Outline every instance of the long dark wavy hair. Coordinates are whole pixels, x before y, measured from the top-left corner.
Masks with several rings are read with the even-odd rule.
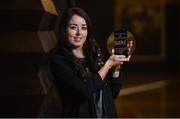
[[[64,56],[70,60],[75,69],[75,71],[80,72],[80,75],[84,75],[83,74],[81,67],[79,65],[77,58],[73,55],[71,46],[66,38],[66,32],[67,26],[69,22],[73,15],[77,15],[85,19],[86,23],[87,23],[87,27],[88,33],[86,40],[83,47],[83,51],[85,54],[86,60],[88,67],[91,71],[92,72],[98,72],[96,71],[100,68],[97,61],[99,61],[99,57],[98,59],[99,54],[97,54],[98,49],[100,49],[97,43],[93,37],[94,34],[93,33],[92,24],[89,17],[83,9],[75,7],[77,8],[70,8],[63,12],[63,13],[61,16],[61,17],[58,28],[59,32],[58,49],[59,53]]]

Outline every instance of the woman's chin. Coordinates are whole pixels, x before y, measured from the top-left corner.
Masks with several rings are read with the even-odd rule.
[[[80,48],[84,45],[80,44],[75,44],[71,47],[76,48]]]

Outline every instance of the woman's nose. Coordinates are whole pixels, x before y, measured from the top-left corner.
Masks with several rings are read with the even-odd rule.
[[[77,35],[81,35],[81,29],[78,28],[76,34]]]

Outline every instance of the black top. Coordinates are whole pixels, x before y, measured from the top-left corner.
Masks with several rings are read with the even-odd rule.
[[[76,69],[74,69],[72,64],[70,60],[65,57],[58,54],[57,54],[53,56],[53,57],[50,64],[50,68],[52,71],[55,81],[57,88],[61,98],[62,108],[61,117],[99,117],[98,115],[102,116],[103,117],[117,117],[114,103],[114,99],[118,96],[119,92],[121,86],[122,78],[118,77],[119,78],[114,78],[110,76],[111,74],[107,76],[106,80],[102,80],[99,74],[98,73],[94,73],[94,74],[90,72],[85,61],[85,59],[79,59],[81,64],[84,68],[84,72],[86,76],[87,75],[86,79],[83,79],[77,76],[76,71]]]
[[[93,101],[95,108],[96,114],[98,118],[100,118],[104,115],[102,115],[103,111],[103,105],[102,100],[103,102],[102,97],[102,90],[99,90],[93,93]],[[87,61],[86,58],[77,58],[78,63],[82,70],[81,72],[82,72],[84,78],[82,79],[86,80],[91,78],[93,74],[92,73],[88,67],[88,65],[86,61]]]

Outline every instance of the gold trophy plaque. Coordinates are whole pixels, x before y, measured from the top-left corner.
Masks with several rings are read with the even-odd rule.
[[[124,30],[120,30],[112,32],[108,38],[107,43],[107,47],[108,51],[112,56],[112,54],[119,55],[125,55],[127,56],[133,54],[133,53],[135,50],[136,44],[133,34],[131,32]]]

